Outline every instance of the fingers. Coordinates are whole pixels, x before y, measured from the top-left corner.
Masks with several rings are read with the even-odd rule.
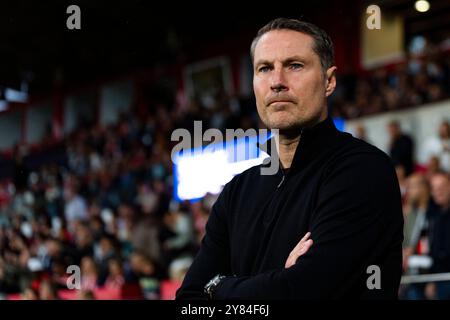
[[[288,268],[295,264],[298,258],[307,252],[312,245],[313,244],[313,240],[309,238],[311,234],[309,231],[299,242],[289,255],[287,260],[285,264],[285,268]]]
[[[313,243],[313,241],[312,240],[308,240],[304,247],[301,248],[303,249],[296,251],[292,251],[287,260],[285,264],[285,268],[288,268],[292,266],[297,262],[298,258],[307,252]]]
[[[285,268],[288,268],[292,266],[295,262],[293,262],[293,258],[292,255],[290,255],[287,260],[285,264]]]
[[[311,238],[309,241],[308,239],[300,249],[298,253],[298,256],[300,256],[307,252],[312,245],[313,244],[313,240]]]
[[[305,235],[299,242],[293,250],[293,251],[296,250],[300,250],[302,246],[303,246],[306,241],[307,243],[307,241],[311,234],[310,232],[307,232]]]
[[[310,237],[311,233],[312,232],[307,232],[305,235],[300,241],[305,241]]]

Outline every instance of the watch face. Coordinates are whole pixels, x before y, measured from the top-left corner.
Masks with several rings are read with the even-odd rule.
[[[221,278],[223,278],[219,275],[217,275],[207,283],[205,287],[205,291],[207,294],[211,294],[214,287],[219,283]]]
[[[212,279],[207,283],[205,287],[205,291],[209,292],[209,291],[211,287],[214,283],[214,278]]]

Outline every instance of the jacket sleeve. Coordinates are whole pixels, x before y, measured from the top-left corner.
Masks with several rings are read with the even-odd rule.
[[[340,160],[323,178],[310,226],[311,236],[314,242],[312,246],[306,254],[300,257],[292,267],[274,270],[249,277],[227,277],[218,287],[215,295],[216,299],[324,299],[345,296],[345,292],[352,291],[355,285],[368,278],[366,262],[371,261],[375,252],[387,252],[392,244],[392,239],[397,239],[399,255],[393,268],[396,269],[398,260],[398,273],[384,274],[381,269],[381,282],[391,284],[399,280],[401,271],[401,247],[403,222],[399,189],[394,170],[385,154],[369,153],[362,153]],[[397,295],[396,289],[391,289],[387,296],[392,297]]]
[[[229,234],[226,213],[227,184],[213,206],[206,226],[206,231],[201,243],[200,249],[196,256],[185,277],[181,286],[177,291],[176,296],[176,300],[207,300],[208,296],[204,292],[204,287],[208,281],[218,274],[226,275],[231,273],[230,262]]]

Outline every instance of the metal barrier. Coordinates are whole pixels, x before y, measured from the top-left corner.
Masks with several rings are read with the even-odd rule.
[[[413,275],[406,275],[402,276],[401,280],[401,284],[420,283],[434,282],[443,281],[450,281],[450,273],[436,273],[434,274]]]

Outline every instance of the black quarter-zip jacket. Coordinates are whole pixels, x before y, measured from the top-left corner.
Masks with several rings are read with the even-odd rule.
[[[261,175],[261,166],[255,166],[234,177],[224,188],[212,209],[200,249],[176,295],[177,299],[208,299],[203,290],[206,283],[217,274],[228,276],[218,286],[214,295],[214,299],[396,299],[402,270],[403,219],[399,187],[391,160],[385,153],[373,146],[336,129],[330,117],[313,127],[304,128],[289,171],[285,174],[280,167],[276,175]],[[309,230],[314,243],[307,253],[300,257],[292,267],[285,269],[285,263],[291,251]]]

